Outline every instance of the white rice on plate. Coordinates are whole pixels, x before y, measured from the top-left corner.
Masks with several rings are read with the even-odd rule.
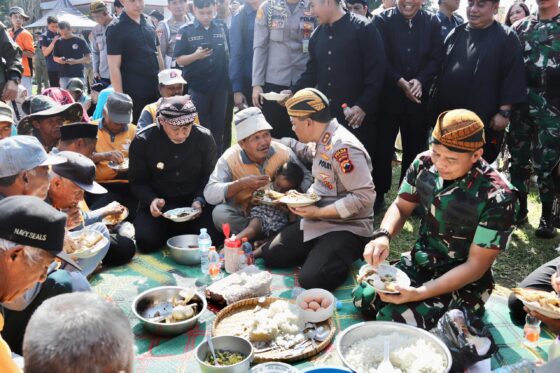
[[[417,339],[412,343],[409,337],[405,337],[397,333],[392,333],[387,335],[380,334],[374,337],[363,339],[354,343],[347,348],[344,353],[344,357],[354,371],[361,373],[380,373],[376,368],[383,359],[384,338],[388,335],[390,342],[390,360],[396,372],[409,373],[440,373],[445,371],[446,367],[446,359],[444,355],[437,351],[433,344],[423,339]]]

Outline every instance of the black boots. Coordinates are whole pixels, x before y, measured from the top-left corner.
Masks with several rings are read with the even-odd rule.
[[[535,236],[541,238],[550,239],[555,237],[557,233],[556,228],[553,224],[553,203],[542,203],[542,214],[539,226],[535,232]]]

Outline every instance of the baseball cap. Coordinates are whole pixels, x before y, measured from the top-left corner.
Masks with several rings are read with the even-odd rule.
[[[164,85],[183,84],[187,84],[187,82],[183,79],[181,70],[175,69],[166,69],[158,73],[158,79],[159,83]]]
[[[0,140],[0,177],[6,177],[16,175],[22,172],[30,170],[40,166],[56,165],[66,162],[64,158],[47,153],[37,138],[33,136],[20,135],[10,137]]]
[[[9,9],[9,16],[13,15],[14,14],[20,14],[26,20],[28,20],[30,18],[24,11],[21,7],[15,6],[10,8]]]
[[[63,245],[65,233],[65,228],[67,216],[35,196],[11,196],[0,201],[0,237],[18,244],[42,249],[61,259],[81,271],[81,268],[63,250]]]
[[[102,194],[107,193],[106,189],[94,181],[96,168],[94,162],[81,154],[69,151],[63,151],[56,154],[59,156],[65,158],[67,162],[53,166],[53,172],[60,176],[70,180],[85,191],[94,194]]]
[[[70,123],[72,124],[65,125],[60,128],[61,134],[61,141],[66,141],[83,138],[97,139],[98,130],[98,126],[94,124],[88,123]]]
[[[238,141],[242,140],[252,135],[257,132],[264,130],[272,130],[272,127],[267,121],[261,110],[255,107],[250,107],[240,111],[235,114],[234,119],[236,134]]]
[[[78,90],[83,92],[84,88],[84,84],[82,80],[79,78],[74,78],[70,79],[66,87],[67,90],[70,91],[78,91]]]
[[[123,124],[127,124],[131,123],[132,119],[132,115],[133,103],[131,98],[129,95],[117,92],[113,92],[107,97],[106,107],[108,114],[112,121],[116,123]]]
[[[433,143],[443,145],[452,151],[459,152],[473,152],[483,147],[485,143],[484,126],[483,122],[474,112],[464,109],[457,109],[446,111],[440,114],[437,120],[432,133]]]
[[[100,12],[108,9],[107,8],[107,7],[103,1],[99,0],[94,0],[90,5],[90,12],[93,13]]]
[[[7,104],[1,101],[0,102],[0,122],[9,122],[13,123],[14,122],[13,117],[13,111],[11,107]]]
[[[162,122],[174,126],[185,126],[193,124],[197,116],[197,110],[189,96],[172,96],[174,97],[163,98],[158,108],[156,115],[158,122]]]

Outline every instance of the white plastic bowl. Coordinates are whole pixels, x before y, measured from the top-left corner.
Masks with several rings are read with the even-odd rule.
[[[306,322],[318,323],[328,319],[332,316],[335,304],[335,299],[333,295],[328,291],[323,289],[317,288],[304,290],[296,299],[296,303],[300,311],[300,314],[305,323]],[[326,298],[330,300],[330,305],[326,308],[321,308],[319,311],[305,310],[301,307],[301,303],[308,297],[315,298]]]

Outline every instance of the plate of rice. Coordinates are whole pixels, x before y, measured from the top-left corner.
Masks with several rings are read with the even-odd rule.
[[[376,268],[370,265],[365,265],[360,268],[358,278],[359,282],[365,282],[379,292],[389,294],[396,294],[400,293],[395,288],[397,285],[401,287],[407,287],[411,285],[411,281],[407,274],[401,270],[388,264],[381,264]]]
[[[338,354],[345,365],[353,371],[363,373],[382,373],[376,369],[383,359],[384,338],[388,337],[390,341],[390,360],[395,372],[408,373],[445,373],[450,371],[452,364],[452,357],[446,345],[435,336],[426,331],[409,325],[392,322],[376,321],[358,323],[344,330],[337,339],[336,346]]]
[[[67,253],[72,257],[80,259],[86,259],[94,256],[105,247],[109,240],[99,232],[91,229],[86,228],[82,230],[70,232],[69,236],[75,244],[70,247],[66,247]]]
[[[164,217],[175,222],[184,222],[192,220],[196,217],[200,210],[195,208],[189,207],[184,207],[182,208],[178,208],[167,211],[163,213],[163,217]]]

